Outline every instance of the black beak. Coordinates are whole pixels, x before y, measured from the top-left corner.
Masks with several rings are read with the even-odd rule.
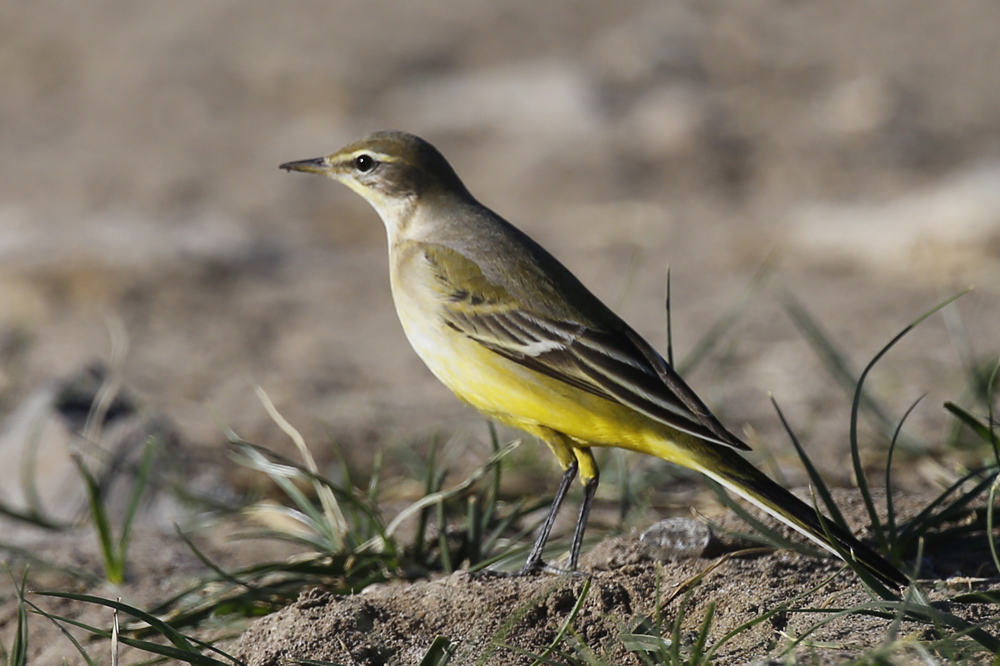
[[[279,168],[289,171],[297,171],[311,173],[323,173],[327,171],[328,165],[325,157],[297,161],[289,162],[281,164]]]

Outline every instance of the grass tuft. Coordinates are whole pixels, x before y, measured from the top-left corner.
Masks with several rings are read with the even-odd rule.
[[[422,464],[423,495],[394,516],[386,516],[380,502],[384,484],[378,457],[368,478],[354,478],[341,455],[336,483],[318,467],[302,435],[279,414],[263,390],[257,394],[271,417],[294,444],[300,459],[294,460],[241,439],[227,428],[234,461],[266,476],[282,494],[282,504],[258,502],[247,508],[248,515],[279,519],[240,536],[244,539],[280,539],[301,545],[306,551],[296,558],[227,570],[211,561],[181,529],[176,532],[210,572],[186,589],[146,609],[92,595],[57,591],[38,594],[109,608],[133,618],[119,630],[110,631],[41,609],[23,596],[28,573],[14,583],[19,609],[10,650],[0,642],[3,666],[20,666],[28,660],[28,619],[33,612],[56,623],[88,664],[98,663],[68,629],[77,629],[142,650],[157,658],[207,666],[238,666],[241,662],[212,643],[189,635],[202,632],[210,620],[245,619],[272,612],[292,602],[304,588],[319,586],[334,594],[352,594],[374,583],[464,569],[515,568],[527,547],[526,538],[535,526],[533,517],[551,498],[501,500],[502,462],[521,442],[504,443],[490,425],[491,455],[484,464],[455,485],[446,485],[447,473],[436,445]],[[660,600],[659,569],[653,617],[634,617],[613,639],[642,663],[699,666],[720,662],[725,646],[780,614],[815,614],[820,619],[800,632],[775,634],[771,650],[780,659],[799,662],[815,650],[850,646],[813,641],[817,631],[840,619],[867,615],[889,622],[884,644],[863,654],[857,663],[980,663],[984,655],[1000,653],[1000,641],[991,632],[1000,619],[1000,594],[991,591],[944,594],[943,603],[929,603],[923,589],[915,583],[901,596],[886,591],[845,553],[846,565],[869,586],[871,600],[852,607],[808,606],[805,600],[834,581],[840,573],[716,637],[724,609],[711,602],[693,617],[693,600],[706,575],[725,559],[716,562]],[[859,455],[858,423],[863,413],[876,417],[889,441],[883,479],[891,489],[893,454],[916,443],[902,428],[921,400],[916,400],[896,422],[865,387],[866,379],[884,356],[915,327],[959,296],[949,299],[920,316],[883,347],[856,379],[850,373],[845,358],[801,305],[785,292],[778,297],[835,375],[852,380],[851,455],[859,486],[880,548],[895,563],[912,560],[915,577],[926,545],[972,531],[985,532],[994,566],[1000,571],[1000,553],[993,538],[1000,452],[993,406],[997,365],[976,382],[987,395],[945,405],[957,424],[990,450],[982,467],[967,472],[909,521],[901,522],[888,492],[885,522],[881,522]],[[534,652],[508,645],[511,630],[542,600],[542,595],[512,610],[477,658],[484,665],[502,647],[529,657],[533,665],[608,666],[607,660],[576,629],[591,590],[588,580],[549,641]],[[76,464],[87,487],[92,521],[99,536],[107,580],[120,583],[127,576],[126,563],[133,525],[154,457],[155,440],[149,439],[121,526],[113,528],[96,479],[80,459]],[[691,364],[700,363],[763,289],[772,270],[766,265],[739,302],[727,311],[688,357]],[[833,521],[846,528],[845,518],[776,401],[771,401],[811,480],[817,512],[822,505]],[[759,533],[743,537],[820,556],[813,548],[792,541],[756,518],[711,482],[723,501]],[[438,636],[421,658],[419,666],[447,666],[460,654],[458,637]],[[973,603],[986,619],[971,622],[949,611]],[[631,506],[635,487],[623,481],[621,506]],[[290,663],[331,666],[330,662],[301,659]],[[919,639],[910,627],[926,630]]]
[[[125,582],[128,548],[130,543],[133,523],[150,475],[157,448],[157,439],[151,436],[147,439],[143,455],[126,508],[126,513],[121,525],[119,536],[115,538],[109,514],[104,501],[101,485],[88,468],[79,454],[74,451],[72,458],[85,485],[90,511],[90,515],[98,538],[105,576],[108,582],[117,585]]]

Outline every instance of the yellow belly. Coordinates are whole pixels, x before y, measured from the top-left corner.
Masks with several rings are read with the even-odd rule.
[[[537,425],[557,431],[584,445],[593,446],[613,446],[661,456],[664,437],[669,438],[666,426],[624,405],[604,399],[510,361],[419,311],[405,299],[397,299],[397,308],[405,333],[412,346],[434,375],[461,399],[494,420],[534,433]]]

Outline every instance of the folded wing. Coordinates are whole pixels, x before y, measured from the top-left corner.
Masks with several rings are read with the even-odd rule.
[[[478,301],[470,294],[463,298],[451,300],[445,308],[445,323],[490,350],[518,364],[605,399],[618,402],[669,426],[711,442],[743,450],[750,448],[722,426],[703,403],[663,359],[642,338],[623,323],[620,331],[595,329],[573,321],[556,321],[516,308],[507,309],[495,302]]]

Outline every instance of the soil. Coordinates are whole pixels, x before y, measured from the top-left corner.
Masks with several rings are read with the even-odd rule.
[[[275,666],[297,658],[363,665],[419,663],[437,637],[449,638],[455,664],[531,664],[569,625],[571,639],[559,644],[555,655],[577,646],[576,658],[593,653],[607,664],[644,664],[650,658],[622,635],[670,636],[679,621],[682,655],[692,648],[709,612],[713,613],[706,645],[717,646],[714,663],[764,663],[768,657],[781,664],[786,655],[823,664],[840,663],[883,644],[890,634],[932,637],[926,625],[906,622],[894,628],[892,620],[858,615],[831,620],[832,610],[862,606],[873,600],[856,579],[837,562],[755,547],[728,537],[712,557],[655,557],[636,534],[604,540],[583,559],[577,575],[540,575],[518,578],[462,573],[404,585],[377,585],[346,599],[315,588],[304,591],[296,603],[255,623],[241,638],[235,653],[251,666]],[[951,583],[937,587],[930,583],[929,599],[938,601],[958,591],[986,591],[997,584],[956,576],[956,560],[936,551],[927,558],[948,570]],[[962,544],[971,559],[988,557],[984,538]],[[983,610],[972,604],[958,611],[972,620]],[[762,616],[765,620],[743,630],[740,626]],[[725,519],[726,528],[740,528],[735,519]],[[794,650],[792,639],[806,637]]]
[[[0,503],[23,513],[38,499],[55,531],[0,517],[1,556],[18,572],[31,560],[30,589],[75,589],[150,606],[182,590],[207,570],[175,534],[175,522],[225,568],[293,555],[286,546],[229,541],[248,520],[203,508],[227,509],[275,492],[266,480],[229,460],[225,431],[293,456],[296,450],[254,395],[258,384],[305,437],[325,473],[338,474],[338,450],[361,479],[383,451],[386,479],[408,478],[434,440],[456,480],[490,455],[484,422],[441,387],[410,350],[395,318],[388,289],[384,230],[363,200],[323,179],[279,173],[279,163],[322,155],[371,131],[393,127],[420,134],[440,147],[476,196],[536,238],[658,348],[665,348],[664,282],[670,262],[673,347],[685,377],[727,425],[752,443],[754,459],[792,488],[808,483],[769,398],[773,395],[826,480],[838,487],[854,485],[848,458],[851,380],[894,335],[942,299],[975,284],[975,290],[910,333],[871,373],[867,386],[885,418],[865,417],[859,428],[866,462],[880,476],[890,431],[916,399],[893,469],[893,490],[914,501],[905,516],[987,455],[940,405],[951,399],[985,415],[970,388],[975,371],[997,362],[1000,301],[1000,6],[992,0],[807,3],[772,0],[740,2],[463,2],[178,0],[168,3],[54,1],[0,4],[0,229],[0,460]],[[484,642],[497,636],[526,650],[542,650],[590,581],[574,627],[595,648],[652,617],[657,576],[661,600],[717,560],[697,558],[658,565],[626,537],[596,546],[578,577],[471,578],[466,574],[372,589],[345,599],[314,591],[225,644],[255,665],[290,656],[355,663],[413,663],[438,634],[455,642],[455,663],[474,663]],[[710,602],[717,604],[709,640],[822,581],[837,565],[782,553],[725,559],[688,599],[682,634],[695,632]],[[72,450],[107,481],[112,515],[121,519],[133,471],[150,436],[160,445],[154,481],[133,537],[130,578],[116,589],[86,580],[101,568],[92,531],[75,526],[87,509]],[[635,524],[712,508],[701,486],[634,457],[625,461],[633,476],[669,475]],[[763,661],[817,618],[792,612],[771,619],[723,647],[716,663]],[[996,587],[985,550],[963,543],[931,556],[922,573],[940,586]],[[821,659],[831,663],[884,640],[886,624],[852,615],[818,630]],[[551,492],[558,474],[541,447],[524,446],[502,489],[505,500]],[[80,663],[79,654],[51,623],[31,619],[30,664]],[[804,305],[840,355],[823,357],[789,315],[788,297]],[[807,603],[847,605],[865,598],[847,575]],[[0,579],[0,640],[10,646],[17,614],[12,586]],[[32,597],[40,605],[107,627],[107,611]],[[99,429],[86,415],[102,385],[118,389]],[[506,647],[484,663],[531,663]],[[707,332],[721,331],[708,353],[687,364]],[[400,481],[388,512],[415,495]],[[668,626],[679,613],[679,595],[662,607]],[[610,663],[638,663],[635,655],[609,653]],[[44,563],[74,567],[74,576],[45,568]],[[868,524],[855,503],[853,525]]]

